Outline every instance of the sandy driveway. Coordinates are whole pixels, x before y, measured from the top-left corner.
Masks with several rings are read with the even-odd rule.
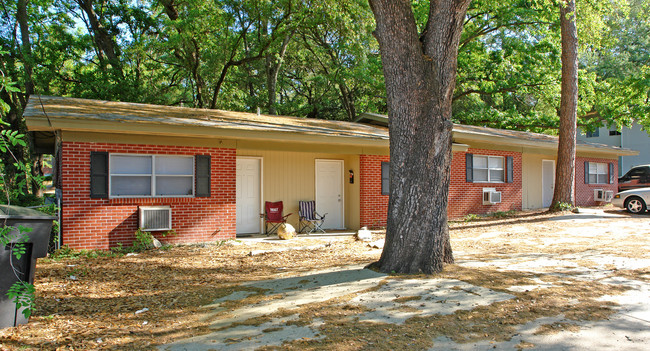
[[[36,308],[28,325],[0,330],[0,350],[231,350],[254,349],[311,350],[434,350],[537,349],[650,350],[650,254],[650,214],[634,217],[618,211],[576,214],[519,213],[507,218],[493,217],[451,224],[452,244],[457,261],[437,276],[390,276],[363,269],[365,265],[377,260],[382,252],[348,236],[304,236],[289,241],[271,240],[245,240],[176,246],[134,254],[62,251],[58,257],[38,260],[36,272]]]
[[[576,214],[547,217],[534,216],[503,220],[499,223],[478,221],[452,224],[452,238],[457,264],[448,267],[442,275],[411,277],[389,276],[353,266],[314,271],[297,275],[287,274],[275,279],[242,284],[239,289],[206,307],[206,319],[210,321],[212,332],[162,346],[163,350],[237,350],[263,347],[289,349],[433,349],[437,350],[530,349],[648,350],[650,346],[650,215],[630,216],[622,212],[591,210]]]

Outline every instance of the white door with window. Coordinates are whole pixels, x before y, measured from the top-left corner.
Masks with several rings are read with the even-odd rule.
[[[344,180],[343,173],[344,164],[343,160],[316,160],[316,208],[318,213],[322,215],[327,213],[323,226],[324,229],[344,229],[344,219],[343,206],[344,202],[343,185]]]
[[[542,160],[542,207],[550,207],[552,200],[554,191],[555,173],[555,160]]]
[[[236,160],[236,231],[238,234],[253,233],[260,233],[261,223],[260,217],[261,209],[261,158],[238,157]]]

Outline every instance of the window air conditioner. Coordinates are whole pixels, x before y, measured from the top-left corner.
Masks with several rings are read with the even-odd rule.
[[[614,192],[612,191],[605,191],[605,202],[611,202],[613,198],[614,194]]]
[[[171,208],[168,206],[141,206],[139,209],[139,228],[145,231],[154,231],[171,230]]]
[[[605,191],[602,189],[594,189],[594,201],[605,201]]]
[[[483,188],[483,204],[486,205],[490,205],[494,204],[501,203],[501,192],[495,190],[497,189],[493,188]]]

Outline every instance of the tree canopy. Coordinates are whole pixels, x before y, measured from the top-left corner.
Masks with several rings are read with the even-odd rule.
[[[208,2],[192,0],[14,0],[0,4],[0,69],[4,80],[15,82],[16,91],[0,90],[0,98],[9,108],[2,118],[15,130],[25,132],[21,116],[28,94],[39,94],[245,111],[328,119],[353,120],[362,112],[388,113],[378,42],[373,35],[375,21],[367,0],[336,1],[254,0],[213,0]],[[560,78],[560,27],[556,9],[560,0],[472,0],[465,16],[459,48],[452,121],[461,123],[555,134],[559,126]],[[607,2],[589,1],[578,3],[578,30],[582,39],[579,54],[580,97],[578,104],[578,125],[588,129],[601,125],[625,126],[635,121],[650,128],[650,5],[644,0],[612,0]],[[425,34],[429,1],[412,1],[411,5],[418,32]],[[31,158],[26,148],[17,147],[16,153]]]
[[[31,93],[246,111],[253,111],[330,119],[353,119],[361,112],[387,113],[378,46],[373,34],[374,20],[367,1],[217,0],[207,2],[191,0],[148,0],[135,2],[122,0],[17,0],[0,6],[0,42],[3,73],[14,81],[23,93]],[[505,0],[473,0],[466,16],[458,55],[458,78],[453,100],[454,122],[553,133],[558,126],[560,61],[559,20],[552,1]],[[648,93],[649,5],[643,0],[579,3],[579,32],[584,32],[580,55],[581,96],[579,113],[581,125],[648,123]],[[424,28],[428,1],[412,2],[418,28]]]

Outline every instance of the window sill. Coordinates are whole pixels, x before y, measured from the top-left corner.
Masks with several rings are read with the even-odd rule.
[[[184,195],[182,196],[109,196],[109,200],[122,199],[167,199],[171,198],[175,199],[180,198],[195,198],[195,196],[193,195]]]
[[[128,205],[147,206],[151,205],[155,206],[159,205],[180,204],[196,203],[208,201],[214,201],[214,198],[188,197],[121,197],[117,198],[113,197],[114,198],[102,199],[92,199],[95,200],[105,200],[104,204],[115,205]]]

